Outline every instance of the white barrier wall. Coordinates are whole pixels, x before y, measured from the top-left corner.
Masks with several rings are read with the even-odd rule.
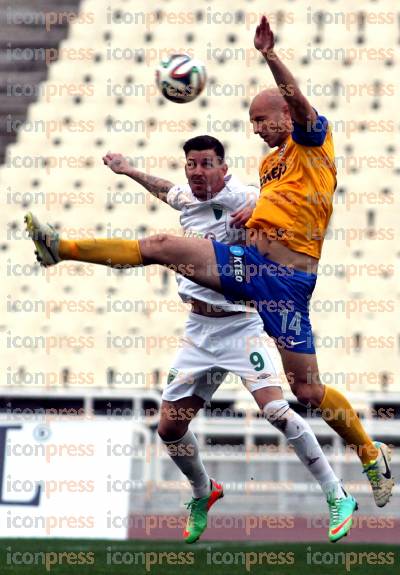
[[[124,539],[127,535],[127,525],[123,521],[117,522],[112,518],[128,516],[129,507],[129,492],[125,490],[116,490],[112,487],[114,480],[129,480],[131,467],[131,448],[135,436],[145,445],[149,442],[148,432],[144,427],[131,421],[111,420],[103,418],[84,419],[72,418],[56,421],[8,416],[0,418],[0,537],[55,537]]]

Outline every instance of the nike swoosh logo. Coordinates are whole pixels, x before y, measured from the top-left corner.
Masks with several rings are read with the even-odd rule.
[[[346,520],[344,520],[341,524],[331,531],[331,532],[333,535],[335,534],[349,522],[352,518],[350,515]]]
[[[291,346],[295,347],[294,346],[307,342],[305,341],[307,340],[302,340],[304,341],[295,342],[291,342]]]
[[[382,448],[380,448],[381,453],[385,464],[386,470],[382,475],[387,479],[390,479],[391,477],[391,472],[388,465],[386,458],[383,452]]]
[[[53,252],[50,247],[46,245],[47,250],[49,253],[51,257],[52,258],[54,263],[58,263],[57,262],[56,258]]]

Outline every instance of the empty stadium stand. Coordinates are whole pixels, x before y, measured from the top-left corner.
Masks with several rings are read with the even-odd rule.
[[[248,105],[259,89],[273,85],[272,78],[255,52],[252,41],[255,24],[266,5],[260,1],[241,3],[240,9],[233,9],[229,2],[206,2],[182,9],[182,1],[47,0],[42,2],[12,2],[22,23],[10,22],[9,2],[0,2],[0,53],[0,133],[1,229],[0,250],[2,319],[0,329],[3,353],[0,386],[0,412],[9,409],[83,406],[89,413],[136,409],[137,403],[157,404],[183,329],[188,308],[178,301],[173,273],[156,268],[121,270],[68,262],[45,271],[35,264],[32,247],[23,228],[23,215],[28,209],[57,226],[66,237],[123,237],[131,239],[159,231],[179,232],[178,213],[151,198],[138,185],[104,168],[101,158],[109,149],[129,156],[137,167],[178,183],[184,181],[182,143],[191,136],[209,132],[225,143],[230,171],[247,183],[258,183],[257,164],[267,149],[252,132],[248,119]],[[316,109],[330,119],[335,138],[338,179],[334,210],[324,247],[319,279],[311,307],[323,383],[337,386],[355,400],[373,435],[395,444],[395,470],[400,473],[399,375],[400,337],[398,317],[399,295],[399,164],[398,79],[400,62],[394,48],[399,43],[398,15],[391,2],[347,1],[344,13],[331,1],[318,11],[308,1],[283,1],[271,11],[278,37],[277,46]],[[154,70],[161,58],[176,51],[188,51],[206,63],[209,81],[202,95],[191,104],[179,106],[163,99],[155,87]],[[249,413],[252,424],[238,445],[254,446],[261,436],[278,442],[276,435],[256,418],[249,399],[237,379],[231,378],[217,394],[215,402],[231,406],[233,425],[206,414],[195,425],[203,443],[239,433],[238,414]],[[239,479],[278,473],[282,482],[293,477],[293,457],[278,444],[284,467],[266,471],[262,454],[252,470],[243,471],[244,451],[230,469]],[[335,465],[351,482],[360,476],[355,458],[343,462],[340,443],[321,422],[313,422],[319,438],[336,443]],[[296,462],[297,487],[292,496],[268,501],[278,512],[289,509],[305,481]],[[155,477],[175,479],[174,470],[162,459],[156,461]],[[378,9],[394,18],[379,25],[369,22],[364,14]],[[78,18],[60,16],[51,27],[39,15],[46,12],[75,14],[79,7]],[[365,481],[359,488],[364,505],[372,510]],[[379,405],[393,416],[385,420],[373,415]],[[354,23],[347,26],[342,14],[357,13]],[[211,452],[207,460],[218,473],[217,456]],[[169,502],[152,500],[159,511]],[[174,22],[171,14],[180,14],[180,24]],[[9,54],[15,48],[20,59]]]

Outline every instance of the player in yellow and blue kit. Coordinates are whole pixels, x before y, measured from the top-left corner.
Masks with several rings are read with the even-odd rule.
[[[256,47],[263,55],[280,89],[261,92],[253,101],[250,108],[250,118],[255,131],[274,151],[263,160],[260,169],[261,195],[248,222],[247,246],[229,245],[207,239],[183,238],[162,234],[140,240],[102,239],[62,240],[54,229],[40,224],[30,213],[27,217],[28,229],[43,265],[53,265],[63,260],[85,261],[105,265],[129,265],[134,266],[158,264],[172,268],[201,285],[222,293],[229,301],[245,301],[253,305],[261,315],[266,332],[275,339],[280,351],[285,372],[293,392],[301,402],[321,410],[322,418],[358,453],[372,487],[376,503],[381,507],[389,501],[394,483],[390,471],[390,450],[386,445],[372,440],[365,431],[355,411],[345,397],[334,388],[323,385],[320,381],[309,315],[309,302],[315,286],[322,245],[332,209],[332,199],[336,184],[332,136],[327,120],[316,112],[301,92],[293,76],[274,51],[274,39],[267,20],[264,16],[257,29],[254,41]],[[353,497],[331,498],[330,538],[334,541],[348,531],[356,504]],[[199,178],[207,171],[218,168],[213,161],[195,168]],[[259,403],[262,410],[265,403],[261,397]]]
[[[277,142],[278,148],[264,158],[260,167],[260,198],[247,224],[251,246],[245,250],[235,247],[223,250],[219,245],[215,246],[218,263],[224,267],[233,262],[233,274],[221,274],[222,282],[226,293],[238,300],[242,291],[242,283],[246,282],[246,296],[257,302],[257,308],[264,320],[266,331],[273,336],[280,347],[297,353],[316,354],[308,311],[308,301],[315,287],[317,266],[325,233],[332,210],[332,199],[336,184],[336,174],[332,136],[327,120],[310,108],[309,113],[314,116],[309,128],[294,121],[287,132],[275,132],[274,123],[270,124],[268,109],[272,106],[286,114],[292,123],[289,108],[278,90],[267,90],[255,98],[249,111],[256,132],[273,147]],[[245,253],[247,277],[241,277],[245,267],[239,264]],[[272,301],[278,303],[275,307],[271,305]],[[311,388],[303,392],[314,392]]]

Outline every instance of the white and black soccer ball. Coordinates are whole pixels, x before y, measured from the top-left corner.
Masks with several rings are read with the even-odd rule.
[[[168,59],[161,61],[156,71],[156,79],[157,85],[164,97],[173,102],[178,103],[185,103],[193,101],[202,91],[206,82],[206,72],[205,67],[202,62],[192,58],[186,54],[173,54]]]

